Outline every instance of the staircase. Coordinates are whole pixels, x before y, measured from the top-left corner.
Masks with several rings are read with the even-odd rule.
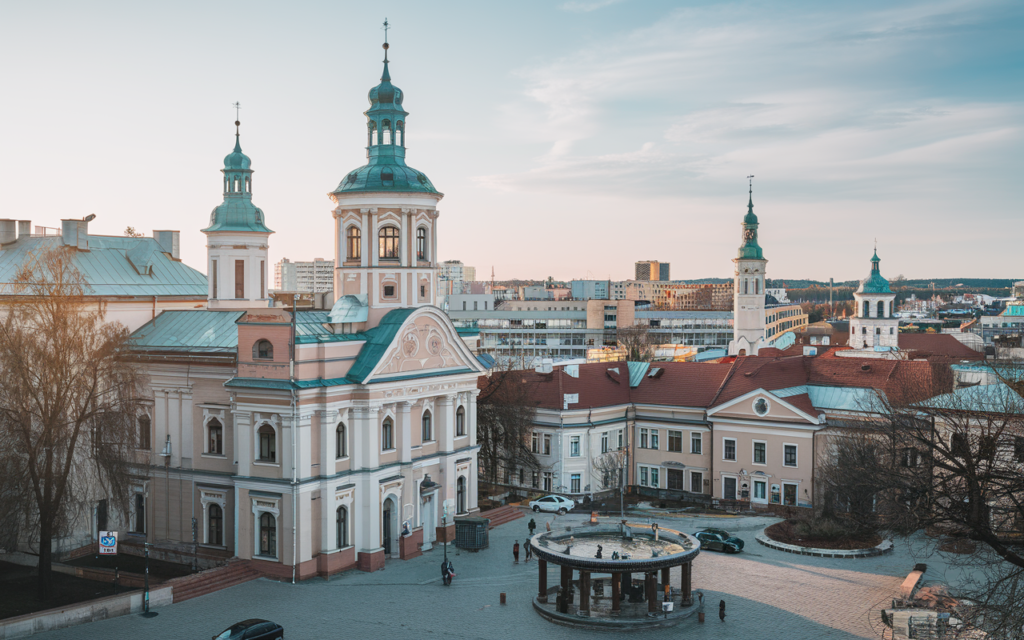
[[[250,581],[259,577],[259,573],[250,567],[247,561],[233,561],[224,566],[211,569],[192,575],[173,579],[167,583],[173,585],[173,602],[176,603],[207,594]]]
[[[524,517],[524,513],[518,506],[512,505],[508,505],[481,512],[480,516],[490,519],[489,528],[491,529],[511,521]]]

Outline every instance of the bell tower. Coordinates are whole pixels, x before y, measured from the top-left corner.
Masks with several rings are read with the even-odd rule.
[[[388,55],[389,46],[385,37],[383,68],[380,83],[369,91],[370,108],[365,112],[367,132],[366,164],[347,173],[334,191],[328,194],[336,206],[333,211],[336,226],[335,283],[335,311],[341,316],[357,318],[372,328],[389,311],[396,308],[436,305],[438,297],[436,266],[438,203],[443,196],[425,175],[406,164],[407,122],[408,112],[403,109],[404,92],[391,83]]]
[[[263,211],[252,203],[252,174],[250,158],[243,153],[240,146],[240,121],[236,119],[236,141],[233,151],[224,158],[223,179],[223,202],[212,211],[209,226],[201,231],[207,236],[208,262],[208,307],[212,309],[248,308],[269,306],[268,285],[268,253],[269,235],[274,232],[265,226]]]
[[[748,193],[748,211],[742,221],[742,243],[734,263],[734,314],[733,339],[730,343],[728,354],[733,355],[756,355],[763,345],[765,330],[765,294],[764,290],[766,266],[767,260],[763,258],[763,252],[758,243],[758,220],[753,210],[752,197],[752,176],[748,176],[751,180]]]

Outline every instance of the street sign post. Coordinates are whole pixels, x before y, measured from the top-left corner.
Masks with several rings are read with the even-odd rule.
[[[99,531],[99,555],[117,555],[117,531]]]

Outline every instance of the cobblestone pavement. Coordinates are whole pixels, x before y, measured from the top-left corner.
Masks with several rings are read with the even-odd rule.
[[[512,564],[511,544],[526,539],[529,516],[490,531],[490,548],[474,554],[448,547],[457,575],[450,589],[440,585],[441,547],[410,561],[389,561],[385,570],[369,574],[352,570],[329,581],[314,579],[294,585],[261,579],[192,600],[156,609],[160,615],[151,619],[127,616],[33,636],[42,640],[154,638],[164,640],[208,638],[237,621],[255,616],[281,622],[289,639],[350,638],[586,638],[594,632],[555,625],[539,617],[530,604],[537,588],[537,563]],[[877,617],[878,605],[892,596],[919,558],[914,558],[907,543],[898,543],[894,554],[866,559],[836,559],[799,556],[762,547],[753,536],[774,519],[756,517],[724,518],[657,518],[663,526],[691,532],[710,526],[728,529],[746,541],[745,551],[737,556],[704,551],[694,563],[693,589],[703,591],[709,604],[707,621],[701,626],[694,615],[675,627],[642,632],[645,638],[669,638],[778,640],[877,638],[870,615]],[[580,523],[587,518],[582,513],[559,517],[541,513],[536,517],[541,531],[548,520],[555,526]],[[928,579],[943,579],[946,568],[938,558],[929,559]],[[718,601],[724,599],[728,605],[725,623],[718,619]],[[499,592],[508,593],[508,605],[499,605]],[[557,583],[557,568],[552,568],[548,584]]]

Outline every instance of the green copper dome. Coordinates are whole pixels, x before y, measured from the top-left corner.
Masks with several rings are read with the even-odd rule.
[[[363,113],[367,118],[368,143],[367,148],[367,164],[348,173],[331,194],[380,191],[440,194],[427,176],[407,165],[405,160],[406,148],[406,118],[408,114],[402,107],[404,92],[391,83],[387,57],[388,44],[384,44],[385,54],[384,67],[380,83],[369,91],[368,97],[371,107]]]
[[[764,259],[762,250],[758,243],[757,234],[757,230],[759,226],[758,220],[753,211],[752,196],[752,189],[748,201],[748,211],[743,220],[742,225],[743,229],[742,236],[743,243],[739,249],[738,254],[738,259]]]
[[[252,203],[251,182],[252,178],[251,159],[241,151],[239,134],[236,129],[236,143],[232,152],[225,157],[223,173],[224,201],[211,212],[209,226],[202,232],[233,231],[273,233],[265,224],[263,211]]]
[[[880,260],[877,254],[876,249],[871,261],[871,274],[861,282],[857,292],[867,294],[875,294],[892,293],[888,282],[885,278],[881,276],[879,266]]]

